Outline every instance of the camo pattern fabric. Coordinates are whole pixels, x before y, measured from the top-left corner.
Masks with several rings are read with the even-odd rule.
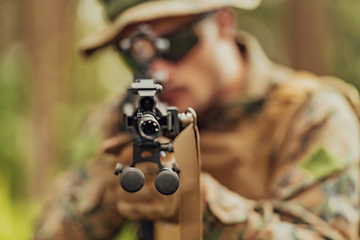
[[[346,99],[341,95],[333,91],[322,91],[312,95],[299,109],[290,124],[279,148],[271,149],[270,152],[275,153],[276,159],[271,167],[271,176],[267,178],[269,182],[264,184],[268,190],[261,198],[257,200],[246,198],[240,195],[221,184],[209,174],[204,175],[203,180],[205,186],[207,204],[204,213],[204,239],[290,239],[302,239],[306,240],[321,239],[358,239],[359,211],[359,171],[358,167],[359,155],[359,129],[357,117]],[[292,91],[299,91],[298,87]],[[262,113],[256,116],[261,117]]]
[[[240,33],[238,41],[240,46],[245,47],[244,56],[248,64],[248,73],[245,93],[237,103],[225,106],[216,106],[206,117],[206,121],[199,122],[202,165],[202,178],[204,209],[203,219],[205,240],[257,239],[302,240],[329,239],[358,239],[359,211],[359,122],[352,103],[345,94],[340,94],[340,89],[329,87],[317,77],[307,73],[299,73],[270,62],[262,52],[257,42],[245,33]],[[114,163],[124,156],[124,145],[131,141],[115,130],[119,119],[116,104],[99,114],[94,122],[102,123],[94,125],[105,133],[103,147],[107,151],[99,154],[98,158],[81,171],[68,173],[59,178],[52,194],[46,204],[35,235],[35,240],[96,239],[111,239],[121,228],[125,220],[121,215],[119,209],[120,187],[117,178],[113,175]],[[177,204],[165,202],[170,212],[168,219],[175,213]],[[143,211],[140,207],[133,210],[135,217]],[[155,195],[154,190],[148,190],[149,195]],[[154,211],[154,220],[160,211]],[[357,94],[352,101],[358,101]]]

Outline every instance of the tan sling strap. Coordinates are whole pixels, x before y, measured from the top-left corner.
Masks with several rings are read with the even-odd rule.
[[[199,142],[199,133],[196,125],[191,124],[183,130],[175,139],[174,144],[174,151],[177,162],[181,171],[180,176],[180,199],[179,220],[179,224],[170,223],[161,221],[157,221],[154,226],[155,240],[202,240],[202,214],[200,198],[200,173]]]
[[[191,112],[186,113],[192,115],[193,122],[188,125],[174,140],[174,148],[175,158],[181,171],[179,175],[180,183],[179,189],[180,193],[179,224],[176,224],[163,221],[156,221],[154,225],[154,240],[203,240],[202,223],[202,214],[200,188],[200,173],[201,169],[200,162],[199,135],[198,129],[196,123],[196,114],[190,111]]]
[[[179,213],[180,229],[180,240],[202,240],[202,214],[200,194],[200,164],[199,133],[196,125],[192,123],[184,129],[175,139],[174,144],[174,153],[180,169],[180,209]]]
[[[203,240],[202,223],[202,213],[200,187],[200,177],[201,167],[199,143],[199,132],[196,123],[196,113],[190,107],[185,113],[186,117],[182,119],[183,123],[188,126],[174,139],[174,148],[175,158],[181,171],[179,175],[180,183],[179,189],[180,193],[179,224],[160,221],[155,222],[154,227],[154,240]]]
[[[179,189],[180,193],[179,224],[176,224],[159,221],[154,223],[155,240],[203,240],[202,217],[200,179],[201,167],[199,143],[199,133],[197,125],[197,118],[196,113],[192,108],[188,108],[182,115],[182,123],[187,127],[181,131],[174,141],[174,150],[175,158],[181,172],[179,175],[180,184]]]

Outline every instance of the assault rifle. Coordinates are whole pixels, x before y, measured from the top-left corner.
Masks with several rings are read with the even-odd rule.
[[[123,109],[124,115],[122,128],[131,132],[133,137],[133,160],[130,166],[123,166],[118,162],[115,173],[120,176],[120,183],[123,189],[128,192],[136,192],[140,190],[144,183],[145,177],[141,170],[135,167],[137,164],[143,162],[152,162],[157,164],[159,169],[155,182],[155,187],[161,194],[168,195],[173,194],[179,188],[179,182],[178,173],[181,171],[175,162],[171,168],[163,166],[160,160],[160,155],[162,151],[173,152],[173,144],[172,140],[166,143],[161,143],[156,139],[160,136],[165,136],[173,140],[180,132],[184,128],[196,118],[195,110],[189,109],[184,113],[178,113],[177,107],[164,107],[164,104],[158,100],[157,95],[162,89],[162,85],[148,76],[148,67],[152,61],[160,54],[170,48],[167,39],[159,38],[151,31],[147,25],[141,25],[138,30],[128,37],[119,42],[117,47],[129,64],[138,70],[134,73],[135,78],[129,90],[130,100],[130,113],[128,109]],[[125,104],[124,108],[129,106]]]

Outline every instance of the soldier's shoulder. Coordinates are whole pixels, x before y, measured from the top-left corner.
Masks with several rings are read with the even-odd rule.
[[[265,115],[274,119],[280,119],[287,115],[292,116],[300,111],[306,111],[309,116],[315,113],[319,116],[327,111],[342,113],[345,111],[354,113],[359,116],[359,107],[360,105],[359,94],[356,88],[340,79],[333,77],[321,77],[305,71],[296,71],[288,80],[283,82],[272,89],[268,95],[265,106]]]
[[[358,107],[360,101],[359,94],[356,88],[352,85],[338,78],[330,76],[318,76],[309,72],[305,71],[295,71],[293,75],[290,76],[288,80],[283,82],[275,87],[270,93],[268,97],[270,100],[283,101],[287,103],[291,103],[299,101],[305,101],[311,99],[326,98],[335,100],[346,99],[349,103],[354,105],[354,107]]]

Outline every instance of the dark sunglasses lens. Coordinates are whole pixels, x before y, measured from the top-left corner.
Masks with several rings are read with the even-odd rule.
[[[192,27],[189,27],[182,29],[170,35],[163,37],[168,39],[170,43],[170,47],[169,50],[162,54],[162,59],[163,57],[166,61],[167,60],[175,62],[180,60],[197,44],[198,40],[198,38]]]
[[[173,62],[177,62],[187,55],[190,51],[198,42],[198,38],[192,26],[187,26],[177,31],[162,37],[169,40],[169,48],[165,52],[159,53],[162,58],[169,61]],[[117,48],[122,58],[127,65],[134,71],[138,70],[142,67],[138,64],[140,63],[142,58],[140,59],[137,58],[137,55],[141,56],[144,55],[144,47],[142,46],[139,51],[143,54],[135,54],[136,51],[123,52],[120,46],[118,44]],[[130,50],[135,50],[138,48],[133,48]],[[147,56],[148,51],[145,51]],[[155,54],[154,52],[151,54]]]
[[[134,59],[128,56],[128,55],[121,52],[120,53],[121,58],[126,65],[133,71],[135,71],[139,69],[140,68]]]

